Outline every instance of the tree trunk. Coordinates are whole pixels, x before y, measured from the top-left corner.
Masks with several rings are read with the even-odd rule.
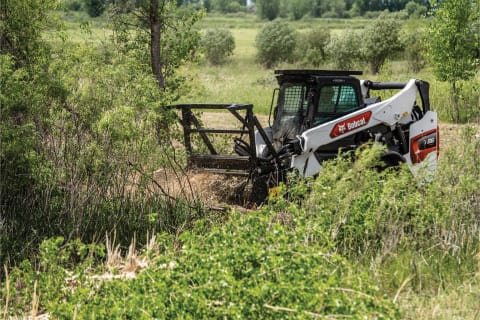
[[[165,89],[165,81],[164,76],[162,70],[161,47],[160,45],[161,41],[161,22],[159,16],[159,0],[150,0],[150,10],[149,14],[150,22],[150,32],[151,40],[150,47],[151,59],[151,63],[152,71],[156,78],[158,83],[158,85],[161,89]]]
[[[456,86],[456,81],[453,81],[452,84],[452,90],[454,103],[455,113],[455,121],[458,125],[459,121],[459,112],[458,95],[458,89]]]

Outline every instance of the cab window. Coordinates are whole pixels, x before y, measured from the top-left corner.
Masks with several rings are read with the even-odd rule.
[[[355,92],[355,88],[351,85],[330,85],[321,87],[319,97],[317,108],[315,114],[314,124],[317,125],[337,118],[347,113],[355,111],[359,107],[357,96]]]
[[[299,113],[302,114],[306,112],[308,102],[306,98],[305,100],[306,94],[306,86],[302,84],[286,84],[284,90],[283,97],[279,98],[284,101],[279,102],[283,105],[282,111],[282,115],[294,115]]]

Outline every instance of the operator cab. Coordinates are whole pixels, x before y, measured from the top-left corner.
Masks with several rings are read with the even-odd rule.
[[[272,126],[273,144],[277,150],[289,141],[306,130],[343,116],[364,107],[359,80],[350,75],[361,75],[362,71],[336,71],[314,70],[275,70],[279,87],[277,103],[274,112],[274,121]]]

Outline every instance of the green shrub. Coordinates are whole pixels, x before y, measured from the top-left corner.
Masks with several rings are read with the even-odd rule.
[[[0,125],[0,136],[2,143],[0,150],[0,178],[2,216],[0,227],[0,264],[13,264],[30,255],[44,238],[56,236],[79,239],[88,242],[116,231],[120,243],[127,245],[135,232],[142,239],[149,230],[173,232],[177,228],[194,220],[197,213],[201,216],[203,210],[194,203],[172,199],[155,186],[153,172],[159,168],[176,166],[172,161],[174,151],[165,136],[177,133],[173,128],[167,132],[159,124],[167,126],[175,121],[171,109],[165,107],[175,96],[169,91],[159,91],[148,70],[140,68],[137,55],[103,54],[96,49],[76,44],[62,49],[46,71],[35,70],[31,77],[24,68],[15,69],[13,60],[4,55],[0,57],[2,76],[0,83],[2,114]],[[181,156],[175,151],[175,156],[181,166]],[[150,220],[152,213],[158,213],[156,219]],[[21,111],[23,124],[17,121]]]
[[[208,29],[203,37],[202,41],[202,45],[205,52],[206,58],[211,64],[218,65],[224,63],[227,57],[233,54],[235,47],[235,43],[234,38],[232,34],[229,30],[225,29]]]
[[[292,206],[288,211],[276,213],[267,209],[254,213],[243,214],[233,213],[229,222],[206,229],[204,224],[198,224],[194,232],[184,232],[177,240],[177,251],[173,247],[171,238],[161,237],[155,257],[149,256],[149,267],[130,279],[104,280],[92,277],[93,268],[86,257],[103,252],[93,247],[82,248],[81,244],[65,244],[59,239],[53,239],[42,244],[40,274],[30,263],[25,263],[11,275],[10,283],[27,283],[14,292],[11,308],[13,314],[29,310],[28,300],[32,297],[36,280],[37,293],[49,290],[40,301],[40,310],[47,312],[54,318],[69,318],[74,313],[78,318],[187,319],[237,318],[250,319],[307,318],[325,316],[352,318],[401,318],[393,303],[379,292],[368,273],[356,267],[340,256],[329,251],[328,241],[315,224],[296,214]],[[77,268],[68,265],[68,258],[77,251],[84,252]]]
[[[382,13],[382,11],[366,11],[363,16],[368,19],[377,19]]]
[[[84,5],[86,10],[90,17],[98,17],[98,16],[102,15],[106,8],[106,1],[104,0],[84,0]]]
[[[427,12],[427,8],[424,6],[413,1],[409,1],[405,6],[405,10],[410,18],[410,16],[412,16],[418,18],[425,15]]]
[[[289,10],[291,19],[295,20],[299,20],[301,19],[310,12],[312,4],[310,0],[290,0],[289,2],[288,0]]]
[[[389,58],[399,53],[403,48],[401,44],[400,37],[401,21],[389,15],[381,15],[363,31],[362,48],[362,54],[365,59],[370,65],[372,74],[377,74],[387,58]]]
[[[301,61],[305,65],[309,65],[318,66],[327,59],[327,55],[326,48],[330,40],[330,31],[321,28],[311,30],[305,34],[300,35],[298,43],[296,49],[297,60]]]
[[[293,59],[295,46],[297,41],[297,33],[288,23],[277,20],[268,23],[263,26],[256,37],[255,41],[255,45],[257,49],[257,60],[262,64],[269,68],[277,63],[285,61],[289,61]]]
[[[327,46],[326,50],[329,58],[333,63],[335,67],[340,70],[347,70],[353,67],[357,61],[359,61],[361,57],[361,35],[358,31],[350,30],[346,30],[342,36],[333,36]]]
[[[404,49],[403,54],[403,59],[407,60],[408,68],[412,71],[417,73],[421,70],[426,66],[426,49],[425,44],[427,40],[424,28],[425,19],[409,19],[403,26],[403,30],[400,36],[400,40]]]
[[[256,11],[258,16],[262,19],[274,20],[275,19],[279,16],[280,10],[280,0],[258,0],[256,3]]]

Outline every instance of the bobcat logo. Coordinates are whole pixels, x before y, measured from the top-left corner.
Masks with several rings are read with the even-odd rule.
[[[366,112],[362,113],[348,119],[338,122],[333,128],[330,134],[330,137],[333,138],[337,137],[341,135],[349,133],[351,131],[355,130],[368,124],[372,114],[371,110]]]

